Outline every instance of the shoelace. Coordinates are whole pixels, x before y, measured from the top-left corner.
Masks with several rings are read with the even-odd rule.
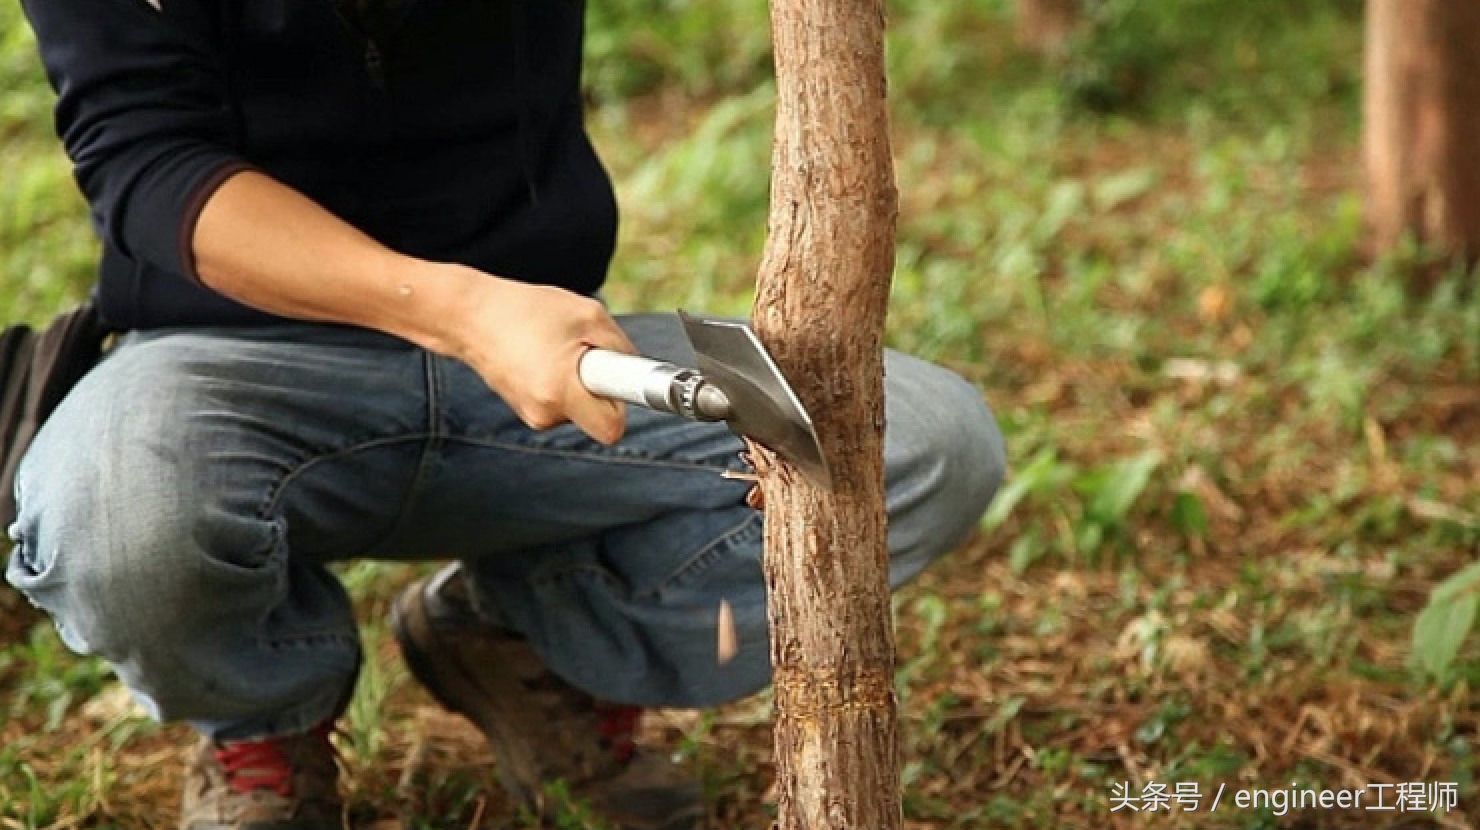
[[[328,744],[333,730],[332,724],[326,723],[314,728],[308,735],[270,738],[253,741],[235,742],[218,746],[214,751],[216,759],[224,771],[229,786],[241,793],[269,791],[285,798],[293,797],[294,767],[283,744],[297,740],[315,740]],[[328,745],[328,751],[333,752],[332,745]]]
[[[600,717],[599,728],[603,741],[613,754],[618,762],[625,764],[632,758],[636,751],[635,735],[642,716],[642,711],[638,706],[600,705],[597,710]]]

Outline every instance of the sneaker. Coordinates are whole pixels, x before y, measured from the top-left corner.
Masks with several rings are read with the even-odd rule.
[[[563,808],[587,809],[599,820],[626,830],[694,830],[704,817],[701,790],[695,777],[662,754],[639,746],[634,739],[641,715],[638,708],[605,704],[561,679],[546,667],[530,645],[516,633],[481,620],[474,610],[462,568],[455,564],[401,592],[393,608],[393,629],[410,672],[447,708],[470,719],[486,737],[495,756],[499,780],[517,803],[547,819],[556,819]],[[574,803],[564,805],[562,794]]]
[[[180,825],[181,830],[335,830],[342,826],[342,804],[337,792],[338,768],[335,754],[329,738],[333,727],[327,724],[301,735],[219,744],[203,737],[186,771]]]

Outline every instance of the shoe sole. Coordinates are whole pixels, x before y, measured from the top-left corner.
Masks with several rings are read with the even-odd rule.
[[[493,716],[477,714],[489,696],[478,681],[469,675],[457,659],[436,660],[429,655],[431,651],[451,652],[442,643],[443,637],[436,632],[427,614],[419,586],[412,592],[404,593],[393,602],[391,620],[393,632],[409,671],[440,705],[473,723],[484,736],[496,758],[496,773],[502,786],[518,803],[542,813],[543,799],[539,790],[520,780],[515,770],[525,766],[505,746],[516,739],[506,733]],[[538,775],[530,770],[531,777]]]

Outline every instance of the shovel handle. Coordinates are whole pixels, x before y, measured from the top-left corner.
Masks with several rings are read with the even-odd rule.
[[[727,420],[730,416],[730,405],[727,397],[695,370],[681,367],[668,362],[591,347],[580,358],[578,372],[583,386],[594,395],[702,421]]]

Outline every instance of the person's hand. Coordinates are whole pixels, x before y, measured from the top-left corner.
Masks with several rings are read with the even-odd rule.
[[[469,296],[455,320],[450,321],[448,339],[452,352],[471,366],[505,400],[521,420],[533,429],[546,429],[570,421],[602,444],[612,444],[621,438],[625,427],[624,404],[590,395],[579,380],[578,366],[581,355],[592,346],[632,354],[637,350],[599,301],[559,288],[481,276],[470,284]]]

